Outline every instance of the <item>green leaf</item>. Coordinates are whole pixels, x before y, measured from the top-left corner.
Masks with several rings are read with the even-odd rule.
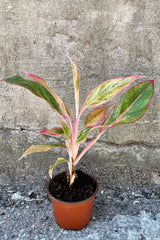
[[[61,157],[59,158],[58,158],[56,162],[51,165],[49,169],[49,174],[52,179],[52,175],[54,167],[59,164],[65,162],[67,162],[67,160],[62,157]]]
[[[104,82],[99,85],[90,92],[87,96],[82,106],[81,112],[88,108],[99,106],[111,100],[121,91],[127,87],[135,80],[141,77],[139,76],[132,76],[128,77],[122,78],[111,79]]]
[[[136,85],[128,90],[119,100],[114,107],[107,120],[105,121],[104,126],[112,125],[111,126],[111,127],[116,126],[121,124],[130,123],[134,122],[138,120],[143,116],[147,109],[150,103],[151,99],[153,95],[154,88],[153,86],[153,82],[152,80],[150,81],[145,81],[141,83]]]
[[[92,128],[93,127],[89,127],[84,129],[80,132],[80,134],[77,139],[77,143],[78,143],[82,142],[86,140],[88,134]]]
[[[71,118],[71,111],[69,107],[65,104],[64,103],[65,111],[70,118]]]
[[[78,137],[76,142],[78,143],[83,142],[86,140],[89,133],[90,132],[94,130],[101,129],[105,129],[106,127],[102,125],[97,126],[84,128],[83,131],[82,129],[79,136]]]
[[[15,77],[8,78],[3,81],[5,81],[9,83],[23,87],[29,90],[37,96],[42,98],[46,100],[50,105],[53,108],[61,115],[63,115],[63,114],[56,99],[50,92],[50,91],[43,86],[39,83],[32,81],[21,78],[23,77],[17,76],[13,76]]]
[[[67,149],[67,147],[63,144],[54,144],[50,145],[33,145],[26,150],[20,158],[20,160],[24,157],[33,153],[40,152],[45,152],[51,150],[53,148],[59,147],[62,148]]]
[[[67,140],[69,140],[70,136],[71,136],[71,132],[70,127],[66,124],[64,122],[60,121],[61,124],[64,132],[64,134]]]
[[[102,107],[95,109],[88,114],[85,119],[85,123],[84,125],[85,129],[87,127],[92,127],[96,125],[101,122],[101,121],[104,117],[106,114],[107,110],[109,107],[109,106],[107,107]]]
[[[70,59],[71,65],[72,65],[73,77],[74,82],[75,96],[76,110],[76,116],[78,116],[79,112],[79,88],[80,78],[77,71],[77,68],[74,62]]]

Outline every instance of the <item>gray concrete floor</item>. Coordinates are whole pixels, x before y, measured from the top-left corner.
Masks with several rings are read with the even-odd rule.
[[[3,240],[52,240],[76,240],[80,239],[87,240],[134,240],[160,240],[160,187],[155,185],[150,187],[124,190],[122,189],[106,189],[100,188],[95,200],[91,221],[87,227],[79,231],[70,230],[68,231],[61,229],[55,222],[53,215],[50,201],[47,196],[45,184],[43,186],[25,185],[2,187],[0,191],[0,239]]]

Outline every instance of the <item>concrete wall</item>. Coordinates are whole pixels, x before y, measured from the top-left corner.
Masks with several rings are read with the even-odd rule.
[[[110,78],[141,74],[149,79],[155,79],[155,94],[150,107],[144,118],[135,124],[118,127],[109,130],[82,160],[80,167],[94,173],[96,172],[106,180],[111,167],[114,173],[117,168],[122,170],[114,177],[118,184],[120,177],[124,179],[125,171],[134,178],[143,171],[142,178],[159,183],[160,163],[159,157],[160,149],[160,127],[159,120],[160,116],[159,105],[160,67],[160,2],[156,0],[149,1],[127,0],[98,0],[85,1],[81,0],[2,0],[0,4],[0,79],[18,74],[27,77],[25,71],[33,73],[46,79],[49,85],[73,110],[74,106],[73,86],[71,68],[67,56],[71,57],[77,65],[81,79],[81,103],[89,91],[101,82]],[[62,151],[54,151],[43,154],[36,154],[19,163],[18,159],[26,148],[34,143],[57,142],[56,138],[50,139],[43,136],[37,138],[37,132],[42,129],[58,126],[55,114],[45,102],[37,98],[25,89],[8,85],[0,81],[0,159],[1,163],[0,176],[0,184],[7,184],[24,183],[32,181],[40,181],[48,178],[47,171],[50,164],[60,155]]]

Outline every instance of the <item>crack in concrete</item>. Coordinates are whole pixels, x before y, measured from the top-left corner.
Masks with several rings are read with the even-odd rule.
[[[138,146],[148,148],[154,148],[152,149],[159,148],[160,148],[160,146],[158,145],[152,144],[152,145],[146,142],[140,141],[141,142],[134,141],[130,141],[122,143],[109,142],[102,140],[98,140],[97,143],[107,144],[108,145],[118,147],[123,147]],[[87,142],[89,142],[95,138],[89,138],[88,137]]]
[[[33,133],[37,132],[37,130],[29,129],[26,129],[22,127],[18,127],[20,128],[0,128],[0,133],[10,131],[10,132],[14,131],[12,132],[17,131],[21,132],[24,131],[35,132]],[[38,132],[39,131],[41,130],[38,130]]]
[[[146,148],[159,149],[160,147],[160,146],[156,144],[152,144],[147,142],[142,141],[136,142],[138,141],[129,141],[121,143],[111,142],[106,141],[102,140],[98,140],[97,143],[107,144],[108,145],[121,148],[122,147],[126,147],[137,146]],[[0,134],[1,134],[8,131],[13,132],[29,132],[36,133],[38,136],[38,131],[39,133],[40,129],[38,130],[28,129],[21,127],[19,128],[0,128]],[[60,140],[59,138],[52,136],[50,137],[46,135],[42,135],[45,136],[47,138],[52,138],[56,140],[56,141]],[[88,138],[86,142],[87,143],[93,140],[95,138]]]

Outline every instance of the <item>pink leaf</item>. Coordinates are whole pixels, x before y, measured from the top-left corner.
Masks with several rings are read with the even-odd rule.
[[[101,122],[104,117],[105,116],[107,111],[110,106],[106,107],[102,107],[95,109],[88,114],[85,119],[85,123],[84,126],[85,128],[90,127],[92,127],[96,125]]]
[[[57,128],[47,129],[43,129],[43,130],[39,132],[39,134],[43,134],[51,136],[57,135],[61,135],[65,133],[64,132],[62,128],[58,127]]]
[[[37,82],[44,86],[44,87],[48,89],[49,88],[45,80],[44,79],[37,76],[28,72],[26,72],[29,76]]]

